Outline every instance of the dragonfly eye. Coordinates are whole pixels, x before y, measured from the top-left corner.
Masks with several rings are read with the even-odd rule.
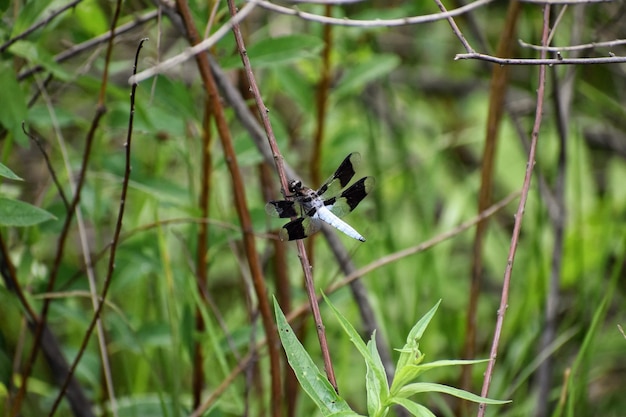
[[[292,193],[294,193],[302,187],[302,182],[299,180],[292,180],[289,184],[289,191]]]

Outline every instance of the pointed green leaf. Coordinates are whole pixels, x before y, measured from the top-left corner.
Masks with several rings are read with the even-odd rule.
[[[22,40],[14,43],[9,49],[10,52],[17,56],[21,57],[30,62],[31,66],[40,65],[53,74],[57,78],[63,81],[67,81],[71,79],[72,75],[65,71],[62,66],[55,62],[54,58],[42,45],[32,42]]]
[[[419,351],[419,341],[431,320],[434,316],[442,300],[439,300],[436,305],[421,318],[410,331],[405,346],[399,351],[401,352],[396,369],[399,374],[405,366],[410,364],[413,365],[417,364],[424,358]]]
[[[417,365],[420,369],[420,374],[431,369],[450,366],[469,365],[479,364],[482,363],[489,362],[489,359],[478,359],[474,360],[443,360],[430,362]]]
[[[418,393],[434,392],[438,392],[447,394],[470,401],[478,403],[493,404],[504,404],[509,403],[512,401],[495,400],[479,396],[469,392],[445,385],[433,383],[412,383],[401,388],[398,397],[403,397],[405,398]]]
[[[11,60],[7,60],[0,64],[0,102],[4,104],[0,108],[0,124],[10,131],[18,142],[24,144],[27,140],[21,129],[21,123],[27,118],[27,112],[26,99],[23,91],[17,81],[12,64]]]
[[[387,383],[385,371],[377,349],[375,337],[375,331],[367,345],[371,360],[366,360],[367,371],[366,372],[366,380],[367,402],[369,416],[384,416],[387,412],[384,405],[387,400],[389,393],[389,389]]]
[[[15,180],[21,180],[23,179],[18,176],[10,169],[6,166],[4,164],[0,163],[0,176],[10,179]]]
[[[350,323],[336,308],[325,295],[324,297],[325,301],[338,319],[342,327],[365,360],[367,369],[366,380],[368,411],[370,416],[382,415],[383,404],[387,401],[389,390],[384,367],[376,349],[375,338],[374,333],[370,342],[366,345],[363,341],[358,333]]]
[[[340,413],[354,413],[344,399],[339,396],[327,379],[319,370],[295,335],[292,329],[289,325],[275,298],[273,299],[276,319],[281,341],[289,363],[293,370],[302,388],[316,404],[324,416],[328,416]]]
[[[426,363],[422,363],[418,365],[405,365],[401,370],[397,372],[392,385],[392,392],[394,392],[427,371],[436,368],[449,366],[468,365],[488,362],[488,359],[482,359],[480,360],[443,360]]]
[[[30,226],[55,218],[52,214],[44,210],[24,202],[5,198],[0,198],[0,225],[5,226],[14,226],[19,227]]]

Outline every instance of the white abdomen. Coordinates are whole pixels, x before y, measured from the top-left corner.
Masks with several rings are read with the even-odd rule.
[[[365,238],[358,233],[355,229],[328,210],[323,204],[322,206],[317,208],[316,212],[312,217],[317,217],[321,220],[334,227],[340,231],[353,238],[361,241],[365,243]]]

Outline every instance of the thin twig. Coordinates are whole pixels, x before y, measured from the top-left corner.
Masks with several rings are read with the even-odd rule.
[[[494,66],[485,70],[491,70],[491,78],[489,88],[489,104],[485,130],[485,137],[481,160],[481,177],[478,197],[477,212],[481,212],[492,204],[492,196],[495,178],[495,164],[498,144],[501,140],[500,129],[503,118],[510,67]],[[484,276],[484,248],[489,222],[489,218],[477,224],[472,245],[473,250],[471,263],[469,288],[465,329],[465,338],[461,356],[465,359],[474,359],[476,354],[476,342],[479,326],[477,318]],[[497,48],[497,54],[501,56],[512,56],[515,45],[514,40],[522,8],[518,1],[509,1]],[[472,389],[472,372],[473,366],[462,366],[460,378],[460,388],[468,391]],[[469,401],[460,401],[458,405],[457,415],[468,415],[470,405]],[[488,68],[488,63],[482,63]]]
[[[466,50],[467,53],[475,53],[474,49],[471,47],[458,27],[452,16],[449,16],[447,19],[449,24],[451,27],[454,33],[460,41]],[[444,13],[448,11],[440,0],[434,0],[440,10]]]
[[[568,125],[572,111],[572,104],[574,93],[574,83],[577,71],[575,67],[569,67],[560,78],[559,72],[553,66],[550,72],[552,76],[552,96],[555,108],[557,130],[559,137],[559,155],[557,161],[557,173],[552,193],[546,186],[539,188],[542,198],[546,194],[553,196],[554,208],[548,210],[554,229],[554,243],[551,266],[549,289],[546,295],[545,318],[538,355],[545,355],[545,360],[541,362],[537,372],[537,394],[536,417],[543,417],[549,415],[550,396],[549,392],[553,375],[553,370],[555,358],[554,353],[550,348],[556,337],[558,322],[558,310],[560,302],[560,283],[562,272],[565,230],[567,222],[567,211],[565,199],[568,133]],[[578,41],[582,35],[583,21],[586,14],[584,8],[575,8],[573,15],[573,23],[570,37],[573,42]]]
[[[522,2],[527,3],[547,5],[581,5],[591,3],[611,2],[614,0],[521,0]]]
[[[536,150],[542,118],[546,72],[546,66],[542,64],[539,68],[539,76],[535,119],[531,135],[531,146],[528,157],[521,197],[515,217],[515,222],[509,252],[505,269],[501,297],[490,355],[490,359],[488,363],[480,396],[487,397],[494,371],[499,344],[508,302],[512,271],[520,234],[524,211],[528,197],[535,160]],[[544,4],[542,44],[546,45],[549,34],[549,22],[550,6]],[[479,406],[477,416],[483,417],[486,409],[486,404],[482,403]],[[545,59],[546,51],[541,51],[541,57]]]
[[[520,46],[536,50],[545,50],[550,52],[569,51],[578,51],[588,49],[593,49],[607,47],[611,47],[618,46],[626,44],[626,39],[618,39],[610,41],[600,42],[594,42],[583,44],[574,45],[566,46],[558,47],[560,46],[548,46],[544,47],[524,42],[523,40],[519,39],[518,41]]]
[[[294,16],[298,17],[302,19],[330,25],[358,27],[370,27],[368,28],[403,26],[427,23],[433,22],[464,14],[470,11],[488,4],[495,0],[479,0],[453,10],[447,12],[393,19],[357,20],[342,18],[336,18],[309,13],[279,5],[263,0],[248,0],[248,4],[254,3],[263,8],[283,14]]]
[[[25,135],[26,135],[34,142],[44,158],[46,165],[59,194],[64,204],[66,211],[69,211],[70,205],[68,200],[59,181],[55,171],[51,163],[48,155],[45,149],[43,144],[39,138],[26,130],[24,121],[22,123],[22,129]]]
[[[456,60],[471,59],[481,60],[502,65],[531,65],[535,66],[540,65],[586,65],[607,64],[622,63],[626,62],[626,56],[615,56],[590,58],[557,58],[553,59],[543,58],[537,59],[515,58],[502,58],[480,53],[473,53],[469,54],[457,54],[454,59]]]

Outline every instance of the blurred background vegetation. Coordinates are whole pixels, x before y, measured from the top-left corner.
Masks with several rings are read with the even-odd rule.
[[[15,399],[32,359],[34,328],[29,308],[40,314],[45,299],[50,300],[47,322],[52,337],[42,341],[56,346],[69,363],[75,358],[94,312],[85,266],[88,252],[99,292],[107,275],[110,245],[120,204],[129,113],[129,78],[138,41],[147,36],[139,62],[139,72],[185,50],[190,45],[171,3],[125,1],[115,21],[116,2],[85,0],[54,16],[68,1],[1,1],[0,119],[3,163],[24,181],[2,180],[0,196],[25,201],[51,212],[57,219],[26,228],[3,227],[0,296],[0,409],[3,415],[48,415],[59,390],[58,373],[47,354],[37,355],[22,402]],[[102,320],[103,355],[94,333],[76,370],[76,384],[93,409],[79,411],[64,399],[56,415],[187,416],[199,403],[192,376],[200,368],[200,403],[217,394],[204,416],[270,415],[268,350],[254,347],[263,335],[233,196],[233,184],[213,124],[204,121],[210,108],[196,62],[192,59],[138,85],[132,148],[132,169],[120,243]],[[478,60],[453,60],[464,49],[446,21],[394,27],[329,26],[257,7],[242,23],[248,54],[284,158],[309,185],[318,186],[350,152],[361,152],[360,174],[376,177],[376,189],[346,220],[367,238],[365,244],[340,236],[357,268],[440,235],[477,215],[488,113],[493,95],[494,66]],[[515,261],[505,322],[489,397],[514,400],[508,406],[488,406],[487,416],[625,416],[626,340],[617,325],[625,325],[626,149],[625,65],[550,66],[533,180]],[[388,348],[402,347],[413,324],[441,298],[440,308],[419,346],[429,360],[464,358],[468,313],[475,317],[475,358],[489,357],[518,198],[491,218],[482,246],[481,284],[475,314],[468,310],[472,269],[476,262],[474,228],[426,250],[374,269],[360,279],[377,321],[377,332]],[[307,304],[294,243],[278,243],[270,232],[284,224],[265,215],[267,195],[278,199],[281,184],[253,141],[227,94],[221,97],[240,169],[269,297],[281,291],[293,309]],[[493,174],[488,179],[494,202],[522,188],[537,97],[538,66],[510,66]],[[511,21],[511,2],[494,2],[454,19],[476,51],[493,54],[506,41],[513,57],[537,58],[540,52],[517,43],[541,44],[542,10],[538,4],[521,4]],[[617,40],[626,37],[624,2],[553,7],[553,46]],[[358,413],[365,414],[365,366],[327,307],[321,306],[340,393]],[[300,10],[354,20],[392,19],[440,12],[434,2],[364,1],[338,6],[297,4]],[[231,32],[210,49],[216,66],[257,116]],[[50,174],[54,171],[65,194],[71,200],[99,103],[107,107],[94,132],[79,208],[80,224],[74,218],[63,246],[59,240],[68,211]],[[342,272],[324,238],[309,239],[317,292],[342,279]],[[187,2],[200,35],[213,32],[230,18],[225,2]],[[468,381],[462,383],[460,367],[431,372],[422,378],[480,393],[485,366],[473,366]],[[351,292],[344,286],[327,295],[355,327],[369,338]],[[476,405],[466,407],[443,395],[418,398],[438,416],[475,415]],[[284,416],[320,415],[305,395],[290,390],[281,408]],[[308,316],[294,326],[311,356],[322,365],[314,326]],[[564,57],[625,56],[623,43],[562,53]],[[106,36],[111,25],[129,29],[116,36],[108,59]],[[546,305],[555,305],[553,336],[547,335]],[[208,222],[203,254],[198,254],[199,229]],[[40,141],[51,162],[22,130],[21,123]],[[60,252],[56,283],[49,289],[49,277]],[[201,156],[206,145],[211,165],[206,177]],[[199,291],[199,264],[206,274],[206,292]],[[209,216],[204,219],[200,201],[205,191]],[[244,371],[229,382],[228,375],[241,363]],[[509,25],[515,24],[512,38],[503,38]],[[106,76],[106,94],[98,99]],[[110,371],[108,390],[103,369]],[[205,329],[195,327],[200,315]],[[252,352],[254,361],[242,362]]]

